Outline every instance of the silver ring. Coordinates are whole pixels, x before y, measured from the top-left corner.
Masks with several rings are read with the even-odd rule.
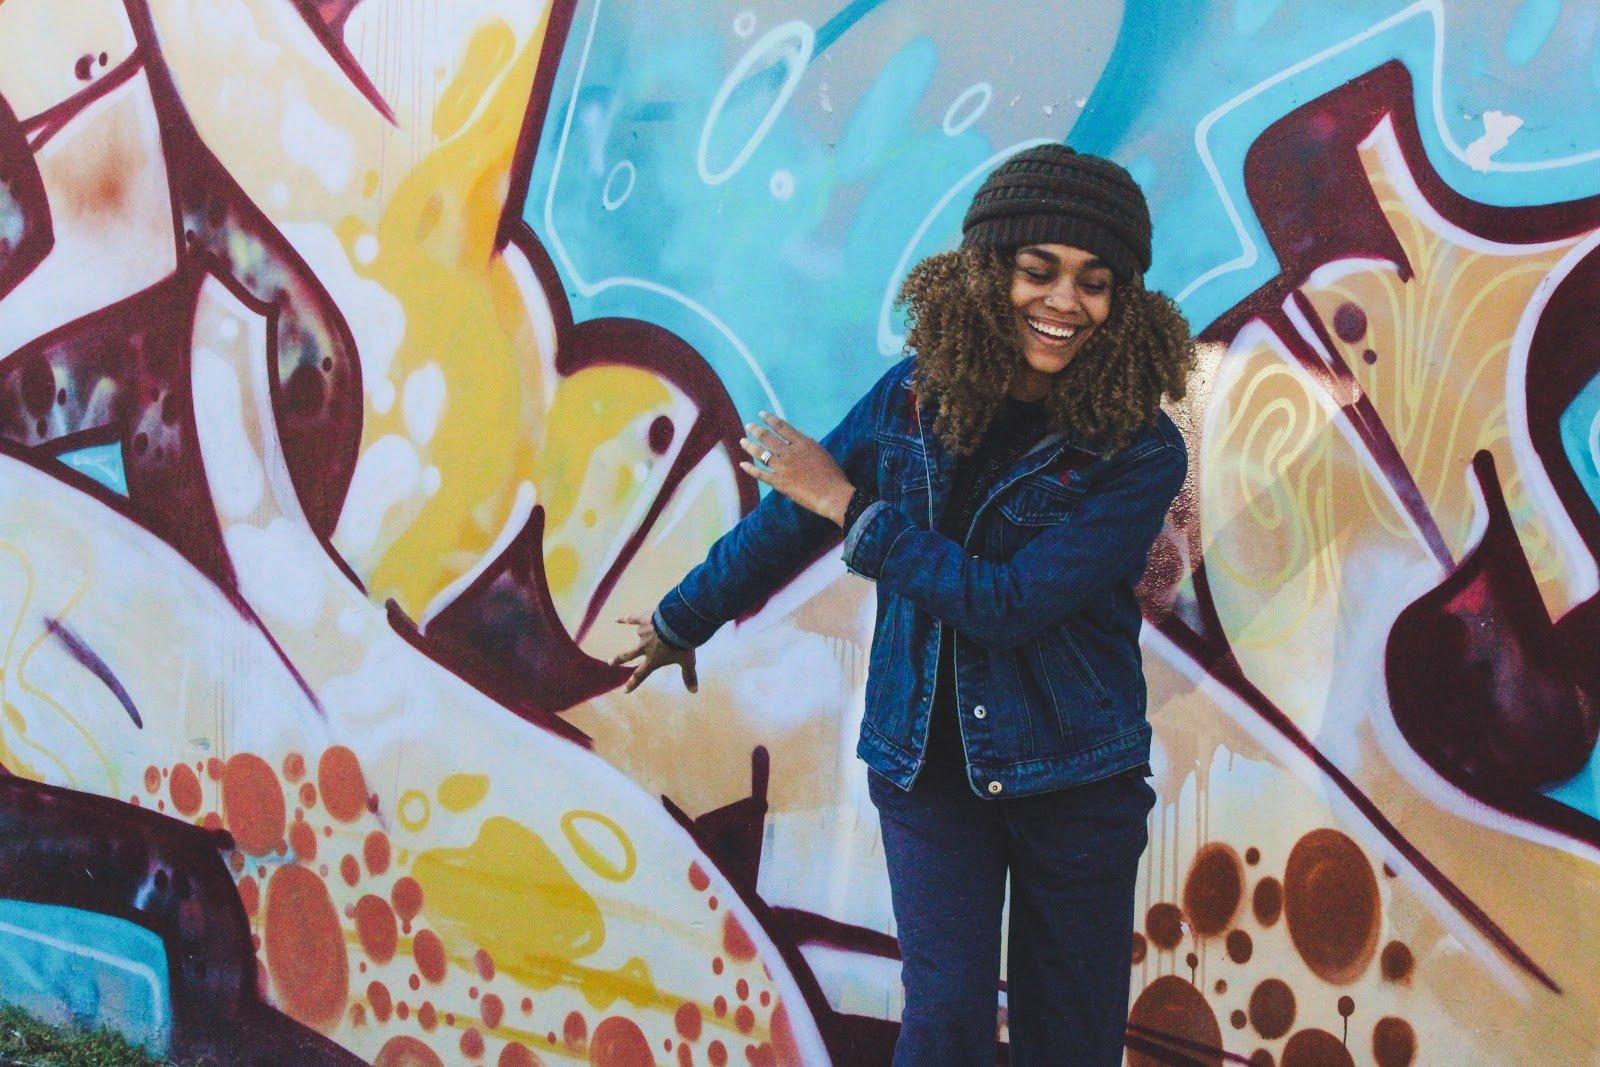
[[[758,460],[765,466],[769,466],[773,457],[773,452],[769,449],[762,452]]]

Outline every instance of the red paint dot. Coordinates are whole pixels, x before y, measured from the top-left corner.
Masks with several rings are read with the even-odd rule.
[[[527,997],[524,997],[521,1002],[520,1008],[524,1014],[530,1014],[532,1010],[533,1004],[531,998]]]
[[[748,1034],[754,1026],[754,1013],[748,1005],[741,1004],[737,1009],[734,1016],[735,1025],[741,1033]]]
[[[409,1019],[410,1009],[407,1003],[402,1000],[397,1003],[395,1007],[395,1015],[402,1020]]]
[[[267,966],[280,1005],[290,1016],[316,1029],[328,1029],[342,1017],[348,994],[349,965],[339,919],[324,883],[304,867],[291,865],[278,868],[267,885],[265,900],[265,943]]]
[[[564,1042],[568,1048],[575,1049],[583,1045],[587,1038],[587,1025],[585,1019],[579,1012],[573,1011],[568,1014],[564,1021],[562,1034]]]
[[[297,752],[291,752],[285,756],[282,763],[283,775],[290,782],[297,782],[304,776],[306,768],[303,755]]]
[[[480,992],[476,985],[469,987],[468,994],[470,999],[476,1000],[479,996]]]
[[[443,1062],[430,1047],[418,1039],[405,1035],[392,1038],[383,1046],[374,1062],[374,1067],[444,1067]]]
[[[710,881],[708,876],[698,862],[692,862],[688,871],[688,878],[691,885],[695,890],[703,892],[709,887]]]
[[[191,817],[199,811],[202,800],[199,778],[187,764],[179,764],[173,770],[169,783],[169,792],[175,809],[184,816]]]
[[[213,811],[205,814],[201,821],[201,826],[209,831],[215,831],[223,829],[223,822],[219,813]]]
[[[483,1055],[485,1048],[485,1043],[482,1035],[477,1029],[469,1029],[462,1034],[460,1041],[460,1048],[463,1054],[469,1058],[476,1059]]]
[[[340,822],[350,822],[361,816],[366,807],[367,797],[366,784],[357,758],[350,748],[336,745],[325,751],[319,761],[317,778],[323,800],[330,815]]]
[[[424,1002],[418,1010],[418,1023],[426,1032],[432,1032],[438,1025],[437,1012],[431,1002]]]
[[[740,978],[736,984],[736,995],[740,1001],[748,1000],[749,994],[749,985],[746,979]]]
[[[717,910],[718,906],[718,901],[717,896],[713,895],[708,898],[708,905],[711,910]]]
[[[786,1005],[780,1003],[774,1011],[769,1022],[770,1041],[777,1062],[784,1064],[796,1064],[801,1062],[801,1054],[798,1041],[789,1018]]]
[[[340,874],[346,884],[353,887],[360,879],[361,875],[360,866],[352,855],[345,855],[340,862]]]
[[[725,915],[723,926],[723,947],[730,957],[742,962],[754,959],[756,955],[756,947],[736,915],[731,911]]]
[[[299,788],[298,795],[303,806],[309,809],[315,806],[317,797],[316,786],[310,782],[303,782]]]
[[[432,983],[440,982],[444,978],[447,967],[447,960],[443,944],[438,935],[431,930],[423,929],[416,934],[413,941],[413,953],[422,976]]]
[[[243,752],[229,759],[223,771],[222,788],[222,805],[225,822],[243,851],[253,855],[264,855],[273,851],[283,839],[286,817],[284,798],[272,768],[261,757]]]
[[[363,855],[368,871],[374,876],[383,874],[388,868],[390,861],[390,846],[386,835],[381,831],[371,831],[363,842]]]
[[[223,776],[225,768],[224,762],[219,757],[209,757],[206,762],[206,770],[209,777],[215,781],[220,781]]]
[[[365,1009],[363,1005],[359,1003],[351,1004],[349,1015],[352,1025],[358,1027],[364,1025],[365,1021]]]
[[[769,991],[763,990],[760,994],[759,999],[759,1003],[764,1007],[769,1005],[771,1000],[771,995]]]
[[[375,963],[382,964],[389,962],[394,956],[397,944],[397,934],[395,917],[388,903],[376,895],[368,894],[357,901],[354,907],[354,923],[364,950]]]
[[[492,1030],[498,1027],[504,1018],[504,1004],[500,997],[494,994],[486,994],[483,999],[481,1006],[481,1016],[486,1027]]]
[[[519,1043],[513,1042],[503,1047],[497,1062],[497,1067],[538,1067],[538,1061],[530,1050]]]
[[[408,876],[397,880],[391,890],[391,898],[395,911],[403,921],[409,923],[420,911],[423,901],[421,886],[413,879]]]
[[[724,1067],[728,1060],[728,1055],[725,1047],[721,1041],[712,1041],[707,1050],[707,1055],[713,1067]]]
[[[408,984],[412,991],[419,991],[421,982],[420,976],[416,973],[414,973],[409,977]]]
[[[492,980],[496,973],[493,959],[487,951],[480,948],[474,953],[474,966],[481,978],[487,981]]]
[[[373,980],[367,987],[367,997],[376,1019],[381,1022],[387,1021],[392,1009],[391,997],[385,985]]]
[[[315,859],[317,854],[317,839],[314,831],[304,820],[297,820],[290,827],[288,837],[289,844],[299,862],[309,862]]]
[[[144,785],[147,792],[153,794],[159,790],[161,782],[161,773],[157,767],[151,765],[146,768],[144,775]]]
[[[724,996],[718,995],[713,1002],[713,1010],[717,1017],[721,1018],[726,1016],[728,1008],[728,1002]]]
[[[258,883],[253,877],[245,875],[238,884],[238,891],[247,916],[255,916],[259,908],[260,899]]]
[[[712,959],[712,970],[715,975],[721,975],[725,968],[724,962],[720,956]]]
[[[676,1011],[674,1019],[677,1032],[685,1039],[691,1041],[698,1040],[702,1032],[703,1022],[702,1012],[698,1004],[693,1002],[684,1002]]]
[[[680,1044],[677,1051],[679,1067],[692,1067],[693,1061],[692,1051],[689,1045],[685,1044]]]
[[[596,1067],[653,1067],[655,1061],[649,1042],[638,1025],[631,1020],[620,1016],[610,1016],[596,1027],[589,1050],[589,1062]]]

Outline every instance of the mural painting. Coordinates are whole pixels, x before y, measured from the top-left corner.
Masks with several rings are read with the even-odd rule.
[[[1174,293],[1206,340],[1204,376],[1180,412],[1194,466],[1141,587],[1158,793],[1141,887],[1128,1037],[1130,1064],[1595,1063],[1600,893],[1600,600],[1600,348],[1600,264],[1599,16],[1578,2],[1064,1],[1046,22],[1028,5],[933,0],[655,4],[640,0],[0,0],[0,996],[54,1019],[109,1024],[177,1058],[332,1064],[885,1064],[899,1013],[898,960],[875,819],[854,757],[874,593],[829,551],[701,651],[698,694],[663,675],[624,697],[619,616],[647,610],[759,496],[736,462],[741,419],[764,407],[820,434],[902,350],[893,293],[912,262],[951,244],[975,183],[1011,150],[1050,139],[1118,157],[1148,188],[1157,227],[1152,285]]]

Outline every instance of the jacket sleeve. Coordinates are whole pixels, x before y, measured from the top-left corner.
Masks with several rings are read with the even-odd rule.
[[[839,534],[839,528],[829,520],[803,508],[778,492],[771,491],[727,533],[713,544],[706,559],[662,598],[653,615],[654,626],[666,642],[681,647],[696,647],[709,639],[722,624],[747,613],[777,591]],[[888,391],[903,380],[906,363],[902,360],[871,389],[820,442],[855,485],[875,488],[876,465],[875,424]]]
[[[901,511],[881,500],[866,511],[851,530],[844,546],[846,567],[893,590],[985,647],[1000,650],[1014,647],[1058,625],[1095,595],[1124,579],[1137,578],[1187,473],[1187,454],[1182,445],[1163,442],[1136,457],[1129,457],[1063,522],[1042,532],[1004,564],[969,557],[958,543],[940,533],[919,528]]]

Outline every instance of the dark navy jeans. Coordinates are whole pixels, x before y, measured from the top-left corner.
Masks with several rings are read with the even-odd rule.
[[[1011,885],[1007,988],[1011,1064],[1021,1067],[1121,1065],[1129,998],[1135,882],[1156,792],[1138,771],[1053,792],[999,801],[977,798],[962,777],[930,765],[909,792],[869,770],[869,793],[879,813],[903,965],[905,1004],[894,1067],[991,1067],[995,1062],[1002,912],[1008,875]]]

